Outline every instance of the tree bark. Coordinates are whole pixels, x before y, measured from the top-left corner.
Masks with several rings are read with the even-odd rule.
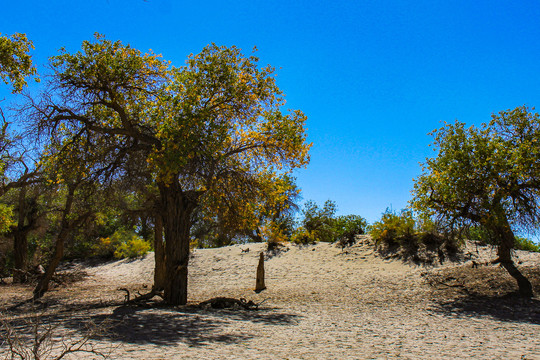
[[[26,200],[27,186],[25,185],[20,188],[18,203],[18,220],[17,225],[12,232],[13,236],[14,254],[14,264],[13,283],[24,283],[27,281],[28,251],[27,231],[24,229],[27,212]]]
[[[62,229],[56,240],[54,253],[49,263],[45,272],[34,289],[33,294],[34,299],[38,299],[42,297],[49,288],[49,284],[53,276],[55,271],[63,257],[64,253],[64,244],[69,234],[69,229]]]
[[[154,272],[154,290],[162,290],[165,288],[166,270],[166,265],[165,246],[163,238],[163,222],[160,214],[155,214],[154,234],[155,267]]]
[[[73,203],[76,185],[71,185],[68,187],[68,191],[62,216],[60,231],[56,239],[54,253],[50,261],[44,274],[40,279],[33,292],[35,299],[41,298],[49,288],[49,284],[57,267],[62,259],[64,254],[64,244],[73,226],[73,222],[70,222],[69,217]]]
[[[515,237],[507,220],[501,228],[497,229],[497,234],[499,237],[499,243],[497,255],[498,255],[498,259],[493,262],[500,263],[517,282],[520,296],[530,298],[534,295],[531,283],[517,268],[512,260],[511,251],[513,249],[515,241]]]
[[[166,302],[172,305],[185,305],[187,301],[188,271],[191,216],[197,205],[198,200],[198,196],[196,192],[183,192],[178,183],[176,182],[170,184],[159,184],[162,209],[162,216],[165,239],[165,246],[166,254],[165,258],[166,268],[166,276],[164,290],[164,298]]]
[[[28,243],[27,236],[26,232],[15,231],[13,234],[14,250],[14,262],[13,283],[24,283],[27,281],[28,261]]]

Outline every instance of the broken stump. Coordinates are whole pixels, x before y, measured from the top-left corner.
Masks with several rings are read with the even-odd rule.
[[[260,292],[266,289],[264,278],[265,277],[264,266],[264,254],[265,253],[261,252],[259,257],[259,261],[257,269],[256,281],[256,285],[255,292]]]

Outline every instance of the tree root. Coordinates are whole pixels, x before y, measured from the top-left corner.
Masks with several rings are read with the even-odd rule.
[[[143,294],[137,292],[138,296],[137,296],[132,299],[130,299],[130,295],[131,295],[130,291],[126,288],[119,288],[116,290],[120,291],[124,291],[126,292],[124,302],[124,304],[139,304],[144,303],[152,299],[156,296],[158,296],[164,299],[164,296],[163,291],[152,289],[149,293]]]
[[[440,280],[435,276],[425,276],[426,280],[430,286],[435,287],[435,285],[442,285],[448,288],[453,288],[458,289],[469,295],[471,294],[467,287],[462,283],[454,284],[450,284],[444,281]]]

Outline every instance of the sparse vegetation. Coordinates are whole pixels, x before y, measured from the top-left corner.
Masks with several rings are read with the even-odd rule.
[[[390,247],[397,246],[407,246],[411,243],[415,243],[416,223],[411,211],[402,211],[399,215],[388,209],[382,214],[381,220],[374,223],[370,226],[370,234],[375,241],[376,245],[381,245],[383,244]]]
[[[365,234],[368,226],[367,221],[362,217],[358,215],[346,215],[342,216],[338,216],[335,222],[336,236],[336,240],[341,241],[345,241],[350,244],[354,243],[354,240],[357,235]]]
[[[540,252],[540,243],[536,243],[529,239],[522,237],[516,236],[515,249],[533,252]]]
[[[327,200],[321,209],[314,201],[307,201],[302,210],[302,218],[300,221],[300,225],[295,231],[292,236],[292,241],[299,244],[311,244],[320,241],[324,242],[345,241],[350,243],[354,242],[354,237],[364,233],[368,224],[365,219],[358,215],[348,215],[336,217],[337,206],[335,201]]]
[[[321,209],[314,201],[307,201],[304,205],[302,212],[301,226],[298,228],[293,236],[293,241],[297,243],[304,244],[313,243],[318,241],[329,242],[334,241],[336,237],[335,220],[335,215],[337,208],[336,203],[330,200],[327,200]]]

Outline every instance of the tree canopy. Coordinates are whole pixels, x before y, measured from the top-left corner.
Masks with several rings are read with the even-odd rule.
[[[275,69],[269,66],[260,67],[256,56],[244,56],[238,48],[209,45],[198,54],[189,57],[185,66],[174,67],[151,52],[145,54],[119,41],[112,42],[97,34],[95,40],[83,42],[81,51],[72,54],[64,50],[50,61],[54,72],[48,84],[49,92],[38,102],[32,103],[32,117],[41,134],[56,140],[55,161],[68,165],[73,153],[85,152],[89,160],[81,173],[91,173],[101,180],[126,177],[133,162],[150,173],[159,190],[160,214],[164,226],[168,279],[165,289],[165,299],[171,303],[178,304],[187,302],[187,265],[189,257],[189,233],[193,213],[207,194],[226,196],[228,192],[248,192],[265,187],[265,177],[288,173],[291,169],[306,165],[309,160],[304,124],[306,117],[300,110],[283,113],[284,97],[275,80]]]
[[[34,49],[32,41],[28,40],[25,34],[16,33],[10,36],[1,36],[0,32],[0,76],[5,84],[10,84],[14,93],[21,92],[23,87],[27,85],[26,77],[38,74],[29,54],[30,50]]]

